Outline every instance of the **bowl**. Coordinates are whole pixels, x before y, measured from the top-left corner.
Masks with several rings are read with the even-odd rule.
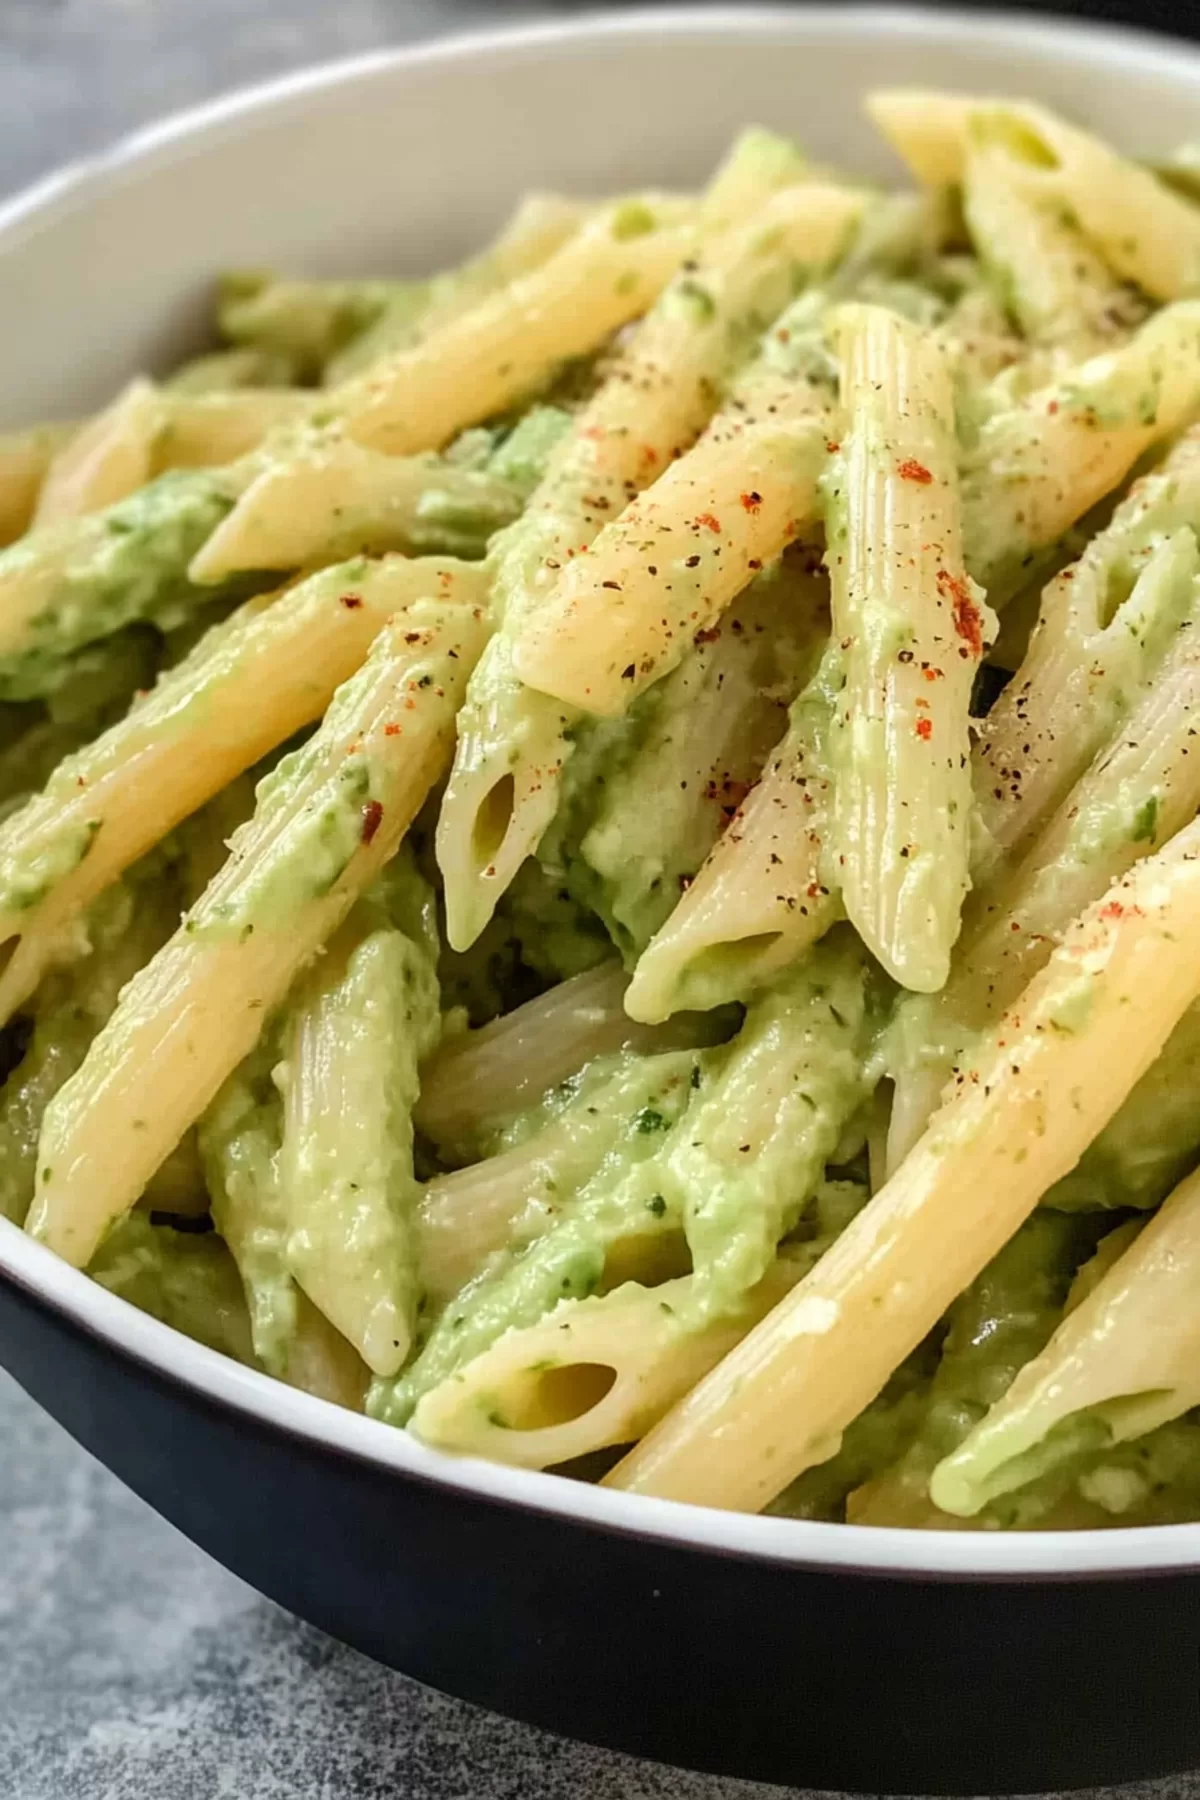
[[[707,1771],[824,1788],[957,1793],[1082,1786],[1200,1765],[1200,1525],[1095,1534],[910,1533],[728,1515],[600,1490],[569,1480],[439,1456],[406,1435],[289,1389],[198,1346],[126,1306],[0,1220],[0,1358],[26,1390],[125,1482],[222,1563],[302,1617],[423,1682],[559,1732]],[[698,179],[739,125],[752,119],[798,133],[817,155],[884,178],[897,172],[861,117],[860,94],[884,81],[1016,93],[1046,101],[1145,155],[1166,151],[1193,134],[1200,107],[1200,52],[1101,28],[949,14],[817,7],[796,11],[632,12],[481,36],[334,65],[235,96],[141,133],[94,161],[52,178],[0,210],[0,404],[9,423],[91,407],[137,369],[164,367],[196,340],[214,268],[267,262],[316,272],[429,269],[479,243],[522,191],[541,184],[585,192]]]

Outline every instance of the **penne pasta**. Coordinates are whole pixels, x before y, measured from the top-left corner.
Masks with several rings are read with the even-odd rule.
[[[920,1134],[959,1058],[1045,963],[1071,921],[1138,859],[1160,847],[1200,811],[1200,766],[1194,721],[1200,698],[1200,577],[1193,540],[1186,556],[1190,603],[1157,678],[1112,746],[1104,749],[1016,863],[986,885],[968,909],[961,952],[948,983],[910,1029],[898,1022],[894,1098],[889,1135],[889,1167],[896,1167]]]
[[[615,1487],[739,1510],[757,1511],[803,1470],[835,1453],[840,1435],[901,1362],[1115,1111],[1200,989],[1200,974],[1189,943],[1200,922],[1200,827],[1192,825],[1157,856],[1141,863],[1080,920],[1012,1014],[1007,1016],[910,1155],[807,1278],[605,1479]],[[723,1453],[711,1454],[716,1433]]]
[[[412,871],[401,872],[411,930],[398,929],[383,917],[352,915],[288,1010],[279,1079],[285,1096],[278,1174],[286,1223],[284,1262],[297,1284],[377,1376],[393,1376],[405,1361],[415,1332],[421,1292],[415,1225],[417,1186],[413,1170],[412,1108],[418,1089],[417,1065],[441,1032],[432,896]]]
[[[1025,1364],[1003,1398],[931,1475],[934,1504],[953,1514],[973,1515],[993,1500],[1077,1457],[1142,1437],[1200,1403],[1194,1294],[1200,1262],[1200,1175],[1191,1175],[1137,1233],[1064,1320],[1042,1353]],[[1145,1486],[1133,1471],[1113,1470],[1107,1479],[1102,1465],[1090,1477],[1091,1496],[1120,1513],[1145,1496]]]
[[[457,1161],[457,1146],[477,1139],[524,1110],[597,1059],[627,1050],[647,1055],[707,1039],[706,1021],[686,1020],[666,1031],[640,1026],[629,1017],[622,1003],[629,980],[618,963],[609,961],[557,985],[543,995],[507,1013],[482,1028],[449,1034],[422,1069],[421,1092],[415,1109],[418,1124],[444,1154]]]
[[[597,912],[625,960],[633,963],[671,914],[756,780],[777,741],[789,702],[818,659],[828,632],[827,583],[810,569],[816,553],[802,551],[759,576],[710,632],[703,634],[676,669],[619,724],[597,721],[578,728],[568,779],[569,801],[538,847],[538,859],[549,875]],[[640,804],[647,792],[658,797],[653,812]]]
[[[265,458],[226,518],[214,530],[190,565],[189,578],[201,584],[218,583],[246,570],[291,570],[343,555],[429,548],[432,540],[444,548],[454,529],[441,521],[456,514],[474,525],[465,548],[480,554],[491,534],[513,520],[520,511],[521,497],[511,484],[483,470],[459,469],[432,455],[393,457],[370,451],[336,434],[317,431],[287,443],[284,454]]]
[[[963,566],[953,395],[949,369],[933,343],[884,308],[848,308],[841,318],[842,406],[848,429],[826,476],[828,561],[833,595],[832,632],[842,655],[842,690],[834,716],[835,797],[831,857],[847,914],[884,968],[906,987],[929,993],[944,985],[968,884],[970,797],[968,712],[975,671],[995,627]]]
[[[77,912],[181,821],[325,709],[337,688],[365,659],[373,639],[393,614],[434,592],[450,603],[478,603],[484,588],[477,571],[454,562],[389,559],[380,563],[355,562],[324,571],[266,603],[255,601],[204,637],[188,657],[164,673],[156,687],[96,741],[58,765],[45,790],[0,824],[0,941],[7,955],[0,977],[0,1018],[7,1019],[35,988]]]
[[[815,166],[784,136],[745,131],[700,194],[530,195],[481,253],[442,273],[329,280],[235,271],[217,289],[215,349],[161,379],[135,378],[96,416],[0,439],[0,1213],[134,1305],[258,1370],[450,1451],[591,1479],[634,1493],[851,1526],[1042,1531],[1200,1518],[1200,1405],[1187,1307],[1200,1206],[1200,216],[1183,153],[1156,175],[1036,104],[900,90],[870,108],[919,178],[916,191],[882,194]]]
[[[407,348],[468,311],[521,276],[534,272],[569,241],[597,208],[551,192],[535,192],[522,198],[492,244],[480,256],[430,279],[392,284],[375,319],[327,358],[322,369],[323,385],[332,389],[392,353]]]
[[[976,113],[969,124],[963,175],[963,204],[968,229],[989,278],[1027,340],[1079,361],[1119,340],[1144,318],[1146,309],[1136,292],[1118,280],[1062,206],[1029,189],[1020,138],[1015,143],[1002,114]]]
[[[685,203],[656,194],[625,199],[601,211],[538,268],[430,332],[420,344],[382,359],[332,392],[330,402],[353,440],[396,456],[441,446],[462,428],[497,414],[533,390],[562,360],[594,351],[616,329],[645,310],[688,254],[694,238],[694,210]]]
[[[717,388],[742,342],[784,304],[802,274],[793,261],[806,243],[815,254],[831,254],[831,239],[814,246],[811,201],[808,187],[794,196],[785,189],[748,228],[716,239],[696,270],[685,270],[642,324],[623,359],[578,420],[512,537],[497,548],[494,598],[501,626],[473,681],[459,729],[460,746],[438,825],[438,858],[447,884],[448,936],[457,949],[475,940],[527,855],[534,850],[556,811],[574,715],[527,686],[517,664],[562,569],[578,559],[631,494],[639,491],[693,439],[713,410]],[[833,190],[832,212],[841,241],[855,213],[853,198]],[[777,259],[781,245],[787,253],[782,271]]]
[[[683,1007],[702,1009],[753,996],[815,944],[840,915],[840,896],[826,883],[825,866],[833,800],[832,731],[841,683],[840,653],[834,648],[790,710],[788,730],[758,782],[743,801],[671,915],[639,959],[625,1000],[632,1018],[659,1023]]]
[[[517,674],[529,685],[585,712],[622,714],[645,688],[675,667],[698,634],[710,628],[732,598],[814,520],[833,398],[818,376],[765,370],[744,380],[693,450],[677,461],[598,538],[589,557],[574,562],[515,650]]]
[[[56,456],[79,428],[76,424],[42,426],[0,436],[0,546],[5,546],[22,536],[29,527],[35,514],[43,481]]]
[[[423,1188],[416,1220],[422,1286],[435,1305],[444,1306],[514,1245],[529,1244],[551,1228],[565,1196],[583,1189],[603,1167],[621,1159],[629,1131],[644,1139],[643,1123],[677,1113],[698,1065],[690,1050],[647,1050],[602,1056],[587,1070],[577,1065],[566,1080],[547,1090],[543,1104],[530,1115],[537,1121],[526,1135],[520,1114],[508,1115],[519,1141],[457,1172],[432,1178]],[[514,1134],[511,1129],[499,1137],[503,1144]]]
[[[1020,165],[1028,191],[1043,196],[1047,204],[1068,210],[1121,279],[1134,283],[1157,301],[1176,300],[1200,287],[1200,211],[1149,170],[1121,156],[1094,136],[1068,124],[1047,108],[1022,102],[900,90],[873,94],[866,104],[871,117],[923,181],[936,185],[956,185],[962,181],[973,135],[980,131],[1003,140]]]
[[[361,672],[338,692],[319,732],[262,786],[254,818],[235,838],[229,861],[166,945],[133,982],[82,1066],[48,1111],[42,1134],[37,1195],[27,1228],[77,1264],[85,1264],[108,1226],[125,1212],[182,1133],[203,1112],[225,1077],[257,1043],[266,1014],[283,999],[293,979],[341,923],[354,901],[390,857],[446,764],[457,705],[484,632],[478,608],[442,606],[433,599],[410,606],[383,630]],[[128,1134],[136,1150],[116,1157],[110,1147]],[[147,1116],[145,1084],[154,1070],[154,1115]]]
[[[1070,528],[1120,484],[1138,460],[1191,423],[1200,408],[1200,303],[1182,301],[1152,316],[1125,345],[1093,358],[1030,395],[1016,407],[999,409],[987,419],[961,461],[966,561],[970,573],[983,587],[997,612],[1025,584]]]
[[[800,1266],[782,1258],[732,1315],[696,1329],[688,1325],[693,1283],[685,1276],[649,1289],[630,1282],[605,1295],[560,1303],[538,1324],[508,1331],[489,1349],[420,1399],[409,1427],[416,1436],[437,1447],[539,1470],[592,1452],[636,1440],[727,1353],[800,1276]]]
[[[96,511],[123,498],[145,484],[153,474],[153,447],[158,423],[155,389],[150,382],[138,378],[125,389],[113,406],[77,431],[51,462],[41,486],[32,523],[34,527],[50,526],[84,513]]]
[[[985,875],[1001,857],[1013,855],[1040,825],[1155,676],[1160,661],[1179,628],[1189,629],[1194,570],[1190,533],[1200,529],[1200,436],[1194,429],[1183,436],[1157,469],[1140,479],[1080,557],[1045,590],[1035,634],[1015,679],[977,726],[974,781],[978,839],[974,859],[976,878]]]

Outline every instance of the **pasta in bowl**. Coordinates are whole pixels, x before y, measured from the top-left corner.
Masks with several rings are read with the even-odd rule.
[[[220,285],[216,350],[159,384],[139,378],[89,421],[13,434],[0,445],[0,699],[5,707],[0,872],[3,1212],[102,1285],[233,1357],[451,1451],[592,1477],[635,1494],[852,1524],[1035,1530],[1200,1518],[1200,1446],[1188,1294],[1200,1258],[1194,932],[1200,920],[1192,628],[1200,607],[1200,206],[1183,163],[1151,172],[1036,104],[901,91],[875,93],[868,110],[916,177],[896,192],[815,165],[785,136],[747,129],[700,193],[646,190],[593,201],[533,195],[480,256],[430,279],[321,281],[237,273]]]

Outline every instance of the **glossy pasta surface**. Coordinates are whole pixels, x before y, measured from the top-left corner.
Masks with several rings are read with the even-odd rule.
[[[11,433],[0,455],[0,1211],[115,1293],[228,1355],[442,1449],[712,1507],[922,1529],[1095,1529],[1200,1519],[1200,214],[1196,193],[1034,104],[915,91],[865,97],[913,186],[881,193],[762,128],[745,130],[701,191],[531,197],[468,263],[413,281],[232,272],[219,280],[210,349],[166,381],[137,378],[96,417]]]

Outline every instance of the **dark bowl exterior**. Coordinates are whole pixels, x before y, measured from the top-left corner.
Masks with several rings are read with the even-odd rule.
[[[1029,1582],[886,1577],[804,1567],[659,1542],[477,1497],[350,1456],[238,1411],[131,1357],[0,1276],[0,1359],[31,1396],[128,1485],[222,1564],[307,1621],[418,1680],[496,1711],[616,1749],[721,1774],[823,1788],[936,1794],[1022,1792],[1118,1782],[1200,1765],[1200,1574]]]

